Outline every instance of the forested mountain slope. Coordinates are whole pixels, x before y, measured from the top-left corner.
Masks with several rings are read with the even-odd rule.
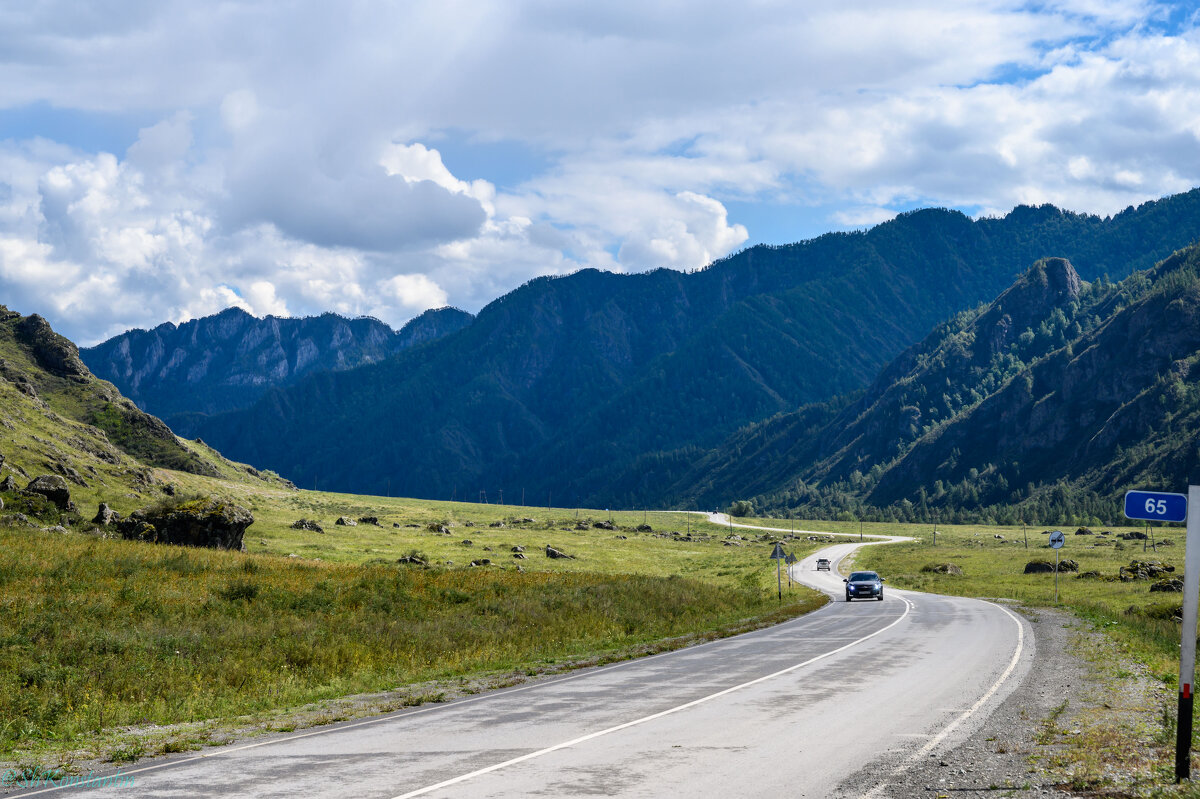
[[[190,420],[184,433],[202,436],[233,456],[278,470],[304,486],[446,498],[502,489],[539,503],[607,505],[658,504],[657,490],[697,457],[748,424],[859,390],[869,385],[883,367],[946,318],[994,298],[1034,261],[1047,256],[1068,258],[1084,280],[1126,276],[1200,237],[1200,194],[1191,191],[1104,219],[1042,207],[1017,209],[1004,218],[973,221],[960,213],[935,209],[910,213],[863,233],[833,234],[786,247],[754,247],[689,275],[665,270],[624,276],[587,270],[566,277],[538,279],[490,304],[468,327],[365,368],[311,375],[293,386],[269,391],[251,409]]]

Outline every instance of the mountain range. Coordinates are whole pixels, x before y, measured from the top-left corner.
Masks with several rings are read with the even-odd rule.
[[[234,373],[210,368],[193,384],[194,402],[178,389],[181,363],[219,363],[195,334],[163,345],[153,368],[130,338],[119,337],[82,353],[89,365],[187,436],[201,436],[231,456],[276,470],[305,487],[461,499],[503,489],[534,504],[613,506],[713,503],[754,496],[765,506],[832,510],[835,496],[858,508],[937,506],[931,496],[977,508],[1013,499],[1014,485],[1040,487],[1067,477],[1053,457],[1019,458],[1031,441],[998,435],[1008,417],[992,408],[1018,408],[1013,380],[1034,381],[1042,410],[1024,409],[1026,425],[1048,413],[1046,384],[1074,361],[1058,350],[1085,346],[1131,305],[1134,286],[1157,284],[1155,263],[1200,238],[1200,192],[1195,191],[1135,207],[1107,219],[1048,207],[1019,207],[1003,218],[973,220],[957,212],[935,209],[911,212],[863,233],[831,234],[795,245],[751,248],[691,274],[667,270],[624,276],[587,270],[565,277],[537,279],[488,305],[475,317],[389,354],[380,354],[368,326],[359,338],[367,364],[343,369],[263,370],[243,358],[236,378],[263,390],[253,405],[228,410],[212,400]],[[993,424],[987,460],[976,457],[977,443],[956,424]],[[221,315],[174,329],[214,327]],[[236,353],[246,339],[233,336],[222,353]]]

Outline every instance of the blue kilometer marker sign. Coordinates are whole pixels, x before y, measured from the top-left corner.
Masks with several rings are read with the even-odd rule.
[[[1140,520],[1164,522],[1184,522],[1187,518],[1187,498],[1184,494],[1141,491],[1128,491],[1125,496],[1124,514],[1127,518]]]

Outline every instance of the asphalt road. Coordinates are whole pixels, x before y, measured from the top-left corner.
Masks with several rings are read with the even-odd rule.
[[[985,602],[885,589],[885,600],[844,603],[840,574],[814,571],[816,555],[840,559],[860,544],[846,543],[827,548],[793,566],[796,579],[833,595],[836,601],[802,618],[745,635],[444,704],[414,708],[385,717],[324,728],[123,769],[133,786],[53,790],[52,795],[110,797],[403,797],[752,796],[826,797],[886,795],[887,778],[920,758],[939,755],[967,733],[1027,672],[1032,649],[1022,621],[1001,607]]]

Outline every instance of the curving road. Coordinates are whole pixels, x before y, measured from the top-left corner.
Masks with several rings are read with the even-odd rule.
[[[750,796],[831,797],[887,797],[889,777],[919,759],[937,755],[963,738],[1024,676],[1033,653],[1026,625],[1004,608],[986,602],[886,589],[884,602],[844,603],[840,574],[814,571],[817,556],[839,561],[863,543],[851,542],[825,548],[792,567],[796,580],[831,594],[836,601],[813,613],[778,626],[669,653],[575,673],[565,677],[390,715],[124,769],[136,786],[50,792],[101,797],[251,797],[337,796],[403,799],[410,797]]]

